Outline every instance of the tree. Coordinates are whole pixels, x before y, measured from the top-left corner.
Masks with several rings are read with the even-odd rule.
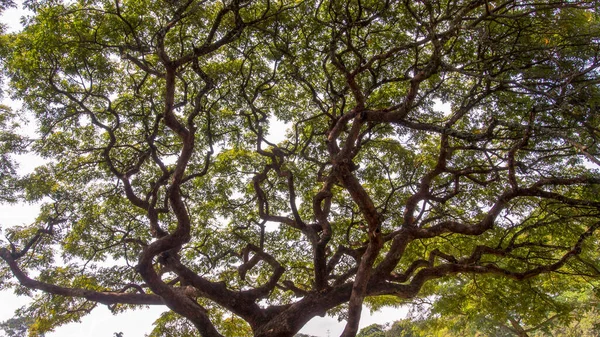
[[[396,321],[388,328],[381,325],[372,325],[362,329],[358,336],[372,336],[368,332],[375,336],[396,337],[405,337],[434,336],[439,337],[472,336],[488,337],[504,336],[508,337],[519,336],[519,331],[502,325],[492,325],[482,319],[464,319],[463,315],[447,315],[443,316],[432,316],[422,319],[411,317]],[[547,324],[542,328],[529,329],[525,332],[527,336],[534,337],[557,336],[573,337],[580,336],[590,337],[597,336],[600,328],[598,312],[596,308],[586,310],[577,308],[577,318],[570,323],[561,325],[555,324]]]
[[[372,324],[360,330],[358,334],[355,336],[360,337],[381,337],[385,336],[385,328],[387,328],[383,325],[377,324]]]
[[[220,335],[292,336],[315,315],[340,315],[347,323],[342,336],[356,336],[362,305],[398,305],[415,298],[435,298],[435,290],[465,275],[480,275],[499,283],[534,280],[545,275],[572,275],[597,283],[600,165],[599,61],[600,12],[593,1],[386,1],[106,0],[54,1],[32,0],[25,2],[34,13],[22,32],[3,36],[3,66],[11,92],[37,120],[39,139],[27,149],[49,161],[21,180],[22,201],[44,203],[34,224],[8,228],[1,252],[1,285],[31,295],[35,300],[22,314],[36,318],[31,333],[41,333],[78,319],[103,303],[116,313],[143,305],[165,305],[173,311],[158,319],[153,335]],[[285,139],[275,141],[273,132],[285,124]]]
[[[507,310],[500,315],[500,309],[486,310],[478,314],[468,313],[454,313],[432,314],[427,317],[415,318],[413,317],[394,322],[392,328],[386,332],[386,336],[449,336],[516,337],[521,336],[534,337],[557,336],[571,337],[580,336],[590,337],[597,336],[600,331],[600,319],[596,305],[585,301],[578,307],[572,302],[573,310],[566,312],[555,312],[550,315],[540,322],[534,322],[540,312],[548,311],[542,308],[532,308],[533,316],[529,313],[524,315],[517,313],[513,309]],[[498,316],[503,316],[501,321]],[[516,303],[518,307],[521,303]]]
[[[2,329],[7,337],[19,337],[26,336],[29,326],[33,323],[33,319],[25,317],[19,317],[17,318],[12,318],[2,322],[0,322],[0,329]],[[45,334],[39,334],[39,336],[43,337]]]
[[[413,320],[409,318],[393,322],[389,330],[386,330],[385,337],[410,337],[427,336],[418,332],[422,331],[419,329],[423,324],[423,322],[418,320]],[[436,336],[437,331],[427,331],[429,334],[429,336]]]
[[[16,130],[19,126],[19,119],[8,106],[0,103],[0,202],[15,202],[18,191],[18,181],[16,172],[17,166],[15,162],[10,156],[11,154],[20,153],[26,142],[26,138],[19,135]],[[10,7],[14,6],[13,2],[9,0],[0,0],[0,14]],[[0,22],[0,34],[4,33],[5,26]],[[0,45],[1,50],[4,45]],[[0,89],[0,95],[3,93]],[[2,81],[0,78],[0,85]]]
[[[520,336],[567,336],[565,332],[558,333],[560,328],[566,328],[575,323],[580,323],[585,320],[593,322],[595,309],[598,303],[594,287],[583,278],[579,278],[572,275],[548,274],[523,282],[501,282],[486,275],[471,275],[467,277],[454,279],[436,290],[437,299],[430,305],[423,306],[421,311],[416,310],[411,315],[418,317],[425,327],[424,331],[450,331],[451,335]],[[573,332],[569,335],[583,335],[587,332],[591,335],[596,335],[588,325],[588,331]]]

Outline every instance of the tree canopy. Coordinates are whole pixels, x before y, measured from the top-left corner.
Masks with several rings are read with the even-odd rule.
[[[38,136],[26,147],[0,147],[7,156],[16,149],[42,156],[47,162],[26,176],[9,175],[11,201],[43,203],[35,223],[2,229],[0,285],[35,298],[20,314],[34,318],[30,334],[41,334],[67,322],[76,321],[101,303],[117,313],[139,306],[162,305],[171,309],[158,320],[151,336],[292,336],[315,315],[338,315],[347,321],[342,337],[357,335],[362,305],[399,305],[418,298],[441,302],[474,287],[499,298],[511,298],[512,284],[534,284],[535,291],[522,293],[529,300],[510,304],[534,323],[552,314],[543,301],[585,284],[594,289],[599,275],[600,179],[600,12],[595,1],[450,0],[446,1],[294,0],[29,0],[24,3],[32,12],[21,32],[2,35],[0,51],[9,94],[23,102],[23,110],[0,118],[1,127],[20,117],[34,120]]]
[[[449,337],[468,336],[491,337],[513,337],[518,336],[541,337],[550,336],[573,337],[590,337],[597,336],[600,331],[599,319],[597,310],[593,309],[585,312],[580,311],[577,320],[568,324],[556,325],[549,322],[541,326],[516,329],[512,326],[503,325],[498,322],[481,322],[486,318],[468,320],[463,317],[448,315],[423,319],[412,317],[402,319],[386,325],[373,324],[365,327],[359,331],[357,337]]]

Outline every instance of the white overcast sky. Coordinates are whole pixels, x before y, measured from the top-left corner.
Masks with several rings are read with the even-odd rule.
[[[152,307],[148,309],[142,309],[116,315],[112,315],[106,306],[100,304],[91,314],[83,318],[81,322],[69,324],[58,328],[53,332],[46,335],[48,337],[113,337],[113,332],[123,332],[124,337],[143,337],[151,331],[153,323],[166,308],[162,306]],[[10,205],[0,204],[0,229],[15,225],[31,223],[37,214],[38,206],[26,204]],[[343,330],[344,322],[338,322],[336,318],[328,317],[316,317],[303,328],[301,332],[321,337],[338,336]],[[387,308],[371,314],[365,307],[360,326],[364,327],[374,323],[385,324],[402,318],[406,315],[407,309]],[[28,298],[16,296],[10,291],[0,292],[0,322],[13,317],[14,311],[28,302]],[[20,18],[26,14],[20,7],[7,10],[3,13],[0,20],[9,27],[9,31],[18,31],[20,27]],[[31,154],[17,157],[20,173],[26,173],[31,172],[35,166],[42,162]],[[9,101],[5,98],[3,102],[18,110],[18,103]],[[284,130],[284,127],[272,127],[272,130]]]

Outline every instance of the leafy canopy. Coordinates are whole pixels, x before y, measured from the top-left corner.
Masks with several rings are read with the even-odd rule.
[[[34,118],[39,136],[25,151],[47,158],[47,163],[13,184],[19,188],[11,197],[44,204],[34,224],[4,229],[0,285],[33,296],[34,302],[19,315],[35,318],[29,334],[38,335],[80,318],[102,303],[116,313],[142,305],[166,305],[170,310],[157,321],[151,336],[293,336],[314,315],[338,315],[348,321],[342,336],[356,336],[363,303],[373,306],[399,305],[418,298],[444,303],[474,288],[502,299],[514,296],[513,284],[534,284],[536,291],[524,292],[512,309],[534,326],[555,313],[556,307],[538,305],[536,298],[553,299],[568,290],[578,292],[582,283],[597,285],[598,272],[600,92],[600,12],[595,1],[461,1],[163,0],[28,0],[25,5],[33,11],[22,32],[2,35],[2,58],[10,92]],[[502,318],[502,308],[484,306]],[[470,302],[465,293],[463,309],[468,315]],[[550,286],[554,276],[564,281]]]

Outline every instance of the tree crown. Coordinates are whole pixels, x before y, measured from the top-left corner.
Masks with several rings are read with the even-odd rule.
[[[2,285],[26,293],[40,289],[26,313],[36,319],[31,331],[43,333],[60,324],[79,319],[100,303],[117,312],[139,305],[167,305],[172,311],[160,318],[152,336],[222,335],[291,336],[315,315],[338,314],[348,320],[343,336],[356,336],[362,305],[382,306],[444,293],[444,289],[480,281],[500,292],[509,281],[529,282],[549,297],[598,278],[597,249],[600,121],[598,77],[600,22],[594,2],[460,1],[193,1],[39,1],[26,2],[33,13],[22,32],[3,36],[3,59],[11,93],[36,120],[39,137],[26,149],[47,159],[47,163],[18,181],[21,200],[43,202],[42,211],[33,225],[8,228],[0,253]],[[511,308],[530,317],[532,324],[552,314],[553,306],[532,310],[525,305]],[[556,290],[545,284],[549,277],[562,283]]]

